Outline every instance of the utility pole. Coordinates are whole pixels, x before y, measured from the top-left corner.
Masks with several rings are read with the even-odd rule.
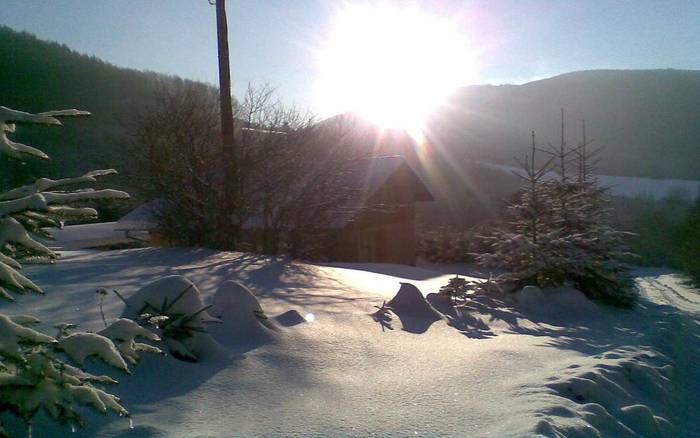
[[[225,0],[209,0],[210,4],[215,5],[216,9],[219,75],[220,91],[220,105],[221,125],[222,145],[227,168],[225,174],[225,187],[223,191],[227,199],[225,201],[226,216],[232,218],[232,222],[237,222],[239,218],[237,213],[240,208],[240,185],[238,167],[238,153],[235,140],[231,92],[230,63],[228,37],[228,30]],[[238,223],[232,223],[233,228],[233,245],[238,233]]]

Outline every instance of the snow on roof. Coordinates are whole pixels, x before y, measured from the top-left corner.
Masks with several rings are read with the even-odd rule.
[[[157,216],[160,211],[162,211],[165,205],[165,200],[161,198],[157,198],[141,205],[120,219],[114,226],[114,230],[119,231],[149,231],[157,228],[158,224]]]
[[[61,250],[73,250],[91,248],[96,248],[104,246],[121,244],[133,242],[132,236],[128,236],[123,232],[114,229],[116,222],[106,222],[102,223],[95,223],[72,225],[66,226],[60,229],[54,228],[46,228],[53,235],[54,240],[42,239],[42,242],[52,249]]]
[[[402,155],[390,155],[373,157],[359,161],[354,167],[340,178],[340,184],[358,195],[351,197],[335,214],[331,227],[342,228],[355,217],[359,209],[366,205],[367,201],[381,189],[389,180],[395,174],[404,167],[409,169],[415,177],[414,195],[417,201],[433,201],[433,196],[419,176],[411,167]]]

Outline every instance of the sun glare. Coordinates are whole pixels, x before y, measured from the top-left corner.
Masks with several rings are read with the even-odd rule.
[[[338,12],[330,36],[320,50],[316,92],[317,106],[327,115],[352,111],[383,127],[405,129],[414,136],[421,131],[427,117],[457,88],[473,80],[473,53],[465,36],[454,22],[414,7],[366,6],[347,6]]]

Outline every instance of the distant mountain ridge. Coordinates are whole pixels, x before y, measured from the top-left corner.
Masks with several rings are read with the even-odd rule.
[[[613,175],[700,180],[700,70],[592,70],[569,73],[520,85],[478,85],[462,88],[441,111],[433,117],[430,124],[432,140],[453,156],[512,164],[514,156],[523,156],[530,142],[530,131],[535,130],[539,144],[559,144],[560,108],[565,110],[567,144],[575,145],[581,140],[581,121],[586,120],[587,137],[594,140],[594,146],[605,148],[598,172]]]

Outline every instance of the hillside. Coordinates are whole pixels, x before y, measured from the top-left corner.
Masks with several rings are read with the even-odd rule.
[[[581,139],[581,120],[586,120],[588,138],[594,140],[594,144],[605,149],[599,172],[603,174],[659,178],[700,179],[700,161],[688,157],[700,157],[700,71],[660,70],[596,70],[570,73],[521,85],[483,85],[466,87],[456,94],[450,103],[432,120],[431,131],[434,141],[442,146],[453,157],[512,164],[514,155],[521,156],[530,142],[530,130],[535,130],[540,144],[559,144],[560,107],[565,109],[567,143],[574,145]]]
[[[154,73],[120,68],[93,57],[80,54],[63,45],[39,40],[31,34],[18,32],[0,25],[0,84],[0,105],[31,112],[74,107],[90,111],[94,115],[88,119],[75,121],[68,120],[60,131],[44,128],[22,127],[14,137],[18,141],[40,146],[53,159],[51,164],[29,160],[21,169],[0,161],[0,184],[19,183],[40,176],[70,175],[96,168],[115,167],[123,173],[128,170],[127,151],[131,143],[136,115],[147,108],[159,83],[168,83],[179,79]],[[127,178],[116,176],[118,185],[125,185]]]

